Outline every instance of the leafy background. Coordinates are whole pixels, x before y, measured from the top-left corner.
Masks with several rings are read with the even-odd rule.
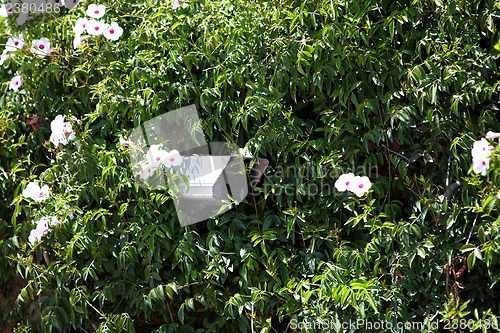
[[[291,320],[310,324],[322,318],[337,325],[331,331],[342,332],[340,323],[352,320],[411,322],[462,318],[478,325],[499,313],[499,235],[497,171],[484,178],[470,172],[472,143],[490,130],[499,130],[498,3],[493,1],[371,1],[217,1],[193,0],[176,10],[162,0],[98,2],[107,6],[106,22],[116,21],[126,32],[116,43],[100,37],[86,40],[81,48],[74,51],[72,27],[76,18],[85,16],[86,2],[59,15],[43,15],[17,29],[6,19],[0,29],[0,42],[5,44],[9,34],[23,32],[26,41],[47,36],[56,48],[49,58],[38,59],[25,49],[1,69],[0,124],[0,323],[7,331],[144,332],[294,332]],[[191,104],[196,104],[208,141],[226,141],[248,146],[255,156],[270,159],[270,166],[255,195],[229,212],[205,222],[183,228],[178,224],[172,199],[166,192],[138,188],[130,171],[127,147],[117,143],[136,126],[158,115]],[[336,177],[347,170],[369,175],[374,187],[365,199],[334,191]],[[49,141],[51,120],[61,113],[71,120],[77,136],[75,143],[55,148]],[[52,213],[66,220],[33,249],[26,241],[35,219]],[[52,198],[42,205],[26,201],[20,193],[33,178],[51,187]],[[8,83],[16,71],[23,75],[23,86],[19,93],[8,90]],[[67,204],[76,216],[69,220]],[[407,332],[437,331],[411,328]]]

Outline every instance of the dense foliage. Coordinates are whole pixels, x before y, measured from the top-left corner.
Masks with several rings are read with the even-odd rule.
[[[10,35],[23,35],[27,45],[1,67],[0,128],[0,326],[37,331],[114,332],[150,332],[315,331],[314,323],[324,320],[334,332],[341,332],[345,322],[363,320],[393,324],[427,322],[423,327],[410,326],[399,332],[437,332],[455,319],[484,331],[500,311],[500,238],[498,161],[493,159],[486,177],[472,171],[471,147],[490,130],[500,130],[499,114],[498,21],[500,7],[493,0],[422,1],[364,0],[342,1],[255,0],[225,1],[191,0],[174,9],[171,3],[156,0],[138,1],[98,1],[106,7],[105,22],[117,22],[125,32],[116,42],[99,35],[85,40],[75,49],[73,27],[77,18],[85,16],[88,1],[58,14],[43,14],[17,28],[11,17],[2,20],[0,42],[5,45]],[[160,114],[195,103],[208,141],[226,141],[249,147],[253,155],[271,160],[262,183],[248,200],[216,218],[183,228],[178,223],[172,198],[166,191],[141,189],[133,180],[127,146],[119,143],[138,125]],[[350,172],[369,177],[373,185],[366,197],[336,191],[334,184],[340,174]],[[52,120],[63,114],[74,130],[75,140],[56,146],[50,141]],[[53,215],[64,221],[33,246],[28,239],[37,219]],[[40,203],[21,194],[33,179],[50,188],[50,198]],[[32,39],[49,38],[54,49],[50,55],[40,59],[29,51]],[[23,78],[19,91],[9,90],[9,82],[16,73]],[[439,329],[430,324],[442,319]],[[348,332],[367,330],[349,327]]]

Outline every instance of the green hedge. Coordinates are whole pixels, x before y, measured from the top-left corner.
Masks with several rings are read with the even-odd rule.
[[[499,313],[500,238],[496,176],[485,177],[472,173],[470,149],[488,130],[499,130],[498,8],[494,1],[361,1],[220,1],[192,0],[175,10],[164,0],[100,2],[108,7],[104,20],[122,25],[125,34],[116,42],[100,36],[88,39],[74,50],[72,26],[78,17],[84,17],[88,2],[54,16],[41,15],[17,29],[10,18],[2,20],[0,43],[5,44],[9,35],[23,33],[27,46],[0,69],[1,93],[0,100],[0,296],[8,297],[0,305],[0,325],[31,326],[34,331],[165,332],[249,332],[315,331],[314,324],[323,319],[338,333],[348,320],[393,323],[427,322],[430,333],[439,331],[430,325],[437,320],[463,319],[461,323],[483,325]],[[138,125],[160,114],[195,103],[208,141],[228,141],[250,149],[255,156],[270,159],[270,166],[254,196],[221,216],[184,228],[180,227],[171,196],[165,191],[141,189],[132,179],[127,146],[118,143]],[[336,191],[333,185],[340,174],[351,171],[371,177],[372,189],[364,198]],[[77,140],[57,148],[49,141],[51,121],[60,114],[72,123]],[[53,214],[64,220],[33,247],[27,241],[36,219]],[[24,188],[33,179],[51,188],[51,198],[41,204],[22,197]],[[40,59],[28,52],[33,39],[48,37],[56,48],[50,56]],[[24,78],[20,92],[9,91],[9,81],[16,72]],[[426,328],[406,327],[406,332],[424,332]],[[350,327],[349,332],[367,330]]]

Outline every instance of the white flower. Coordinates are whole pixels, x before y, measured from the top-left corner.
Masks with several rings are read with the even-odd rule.
[[[80,44],[81,44],[82,40],[82,38],[79,35],[75,36],[75,37],[73,41],[73,45],[74,49],[77,49]]]
[[[353,173],[349,173],[347,174],[343,174],[339,177],[335,183],[335,186],[338,191],[342,192],[346,191],[350,187],[353,182],[355,177]]]
[[[9,88],[12,90],[14,90],[16,92],[18,91],[20,86],[21,86],[22,81],[20,76],[18,75],[16,76],[15,76],[11,79]]]
[[[47,38],[42,38],[38,40],[33,40],[31,49],[30,51],[35,54],[43,58],[52,52],[52,48],[50,46],[50,40]]]
[[[147,163],[145,164],[141,164],[142,168],[142,170],[139,174],[140,177],[144,180],[148,179],[150,177],[156,172],[157,168],[157,166],[155,166],[152,164]]]
[[[16,51],[20,49],[25,45],[22,35],[19,38],[15,37],[10,37],[7,42],[5,50],[8,51]]]
[[[115,22],[113,22],[103,33],[104,37],[110,40],[116,41],[117,40],[122,36],[123,32],[123,28],[122,28]]]
[[[78,5],[79,1],[80,0],[65,0],[65,4],[66,8],[71,9],[75,8]]]
[[[356,176],[353,181],[349,185],[348,190],[352,192],[358,196],[358,197],[362,197],[365,193],[367,193],[371,186],[372,185],[368,177],[364,176],[362,177]]]
[[[34,229],[32,229],[29,236],[28,235],[28,240],[31,244],[33,246],[38,242],[40,242],[45,233],[40,229],[36,228]]]
[[[185,0],[175,0],[172,2],[172,6],[174,10],[178,9],[181,4],[182,4],[182,7],[185,8],[187,7],[187,4]]]
[[[52,226],[57,226],[61,224],[61,221],[56,218],[57,217],[51,216],[47,216],[49,217],[43,217],[36,221],[36,228],[32,229],[28,238],[28,240],[32,245],[32,247],[35,243],[40,241],[43,236],[45,236]]]
[[[152,145],[148,151],[147,156],[149,163],[150,164],[154,167],[156,167],[160,165],[164,159],[166,159],[169,155],[166,151],[160,148],[160,145]]]
[[[7,6],[4,4],[0,6],[0,17],[8,17],[11,13],[12,15],[12,8],[10,8],[10,11],[7,11]]]
[[[473,159],[473,171],[477,174],[481,173],[484,177],[486,174],[486,172],[489,168],[490,158],[484,155],[482,156],[475,156]]]
[[[181,156],[177,150],[172,150],[168,152],[160,148],[160,145],[152,145],[149,149],[147,153],[147,160],[138,164],[142,170],[139,175],[143,180],[147,179],[153,175],[156,171],[162,164],[167,167],[176,166],[181,164],[183,160],[183,156]]]
[[[45,184],[41,189],[40,187],[36,181],[34,182],[30,182],[26,187],[22,193],[22,194],[25,198],[29,198],[37,202],[41,202],[45,200],[50,197],[50,192],[49,187]]]
[[[500,138],[500,133],[496,132],[488,131],[486,134],[486,139],[491,139]]]
[[[58,130],[60,127],[64,126],[65,121],[65,116],[63,115],[57,115],[51,123],[51,129],[53,132]]]
[[[183,156],[180,155],[178,151],[174,149],[175,150],[171,150],[167,155],[163,157],[162,164],[166,166],[167,167],[177,166],[181,164],[183,160]]]
[[[8,17],[10,15],[14,14],[15,11],[14,10],[20,7],[17,7],[23,4],[18,4],[18,0],[11,0],[9,1],[3,1],[4,4],[0,7],[0,16],[4,17]]]
[[[60,7],[64,6],[64,1],[62,0],[47,0],[47,4],[58,5]]]
[[[102,34],[102,32],[108,28],[108,25],[103,21],[89,20],[87,24],[86,23],[86,27],[88,34],[95,36]]]
[[[76,36],[80,36],[82,33],[86,31],[86,26],[88,22],[89,21],[85,18],[78,18],[75,23],[75,24],[73,28],[73,32],[74,32]]]
[[[59,115],[51,122],[51,129],[52,133],[51,134],[50,140],[56,147],[60,143],[66,145],[70,141],[75,139],[75,135],[73,131],[72,126],[70,122],[65,122],[64,120],[65,116]]]
[[[0,66],[3,65],[4,62],[9,59],[13,57],[13,55],[9,55],[7,50],[3,50],[5,51],[1,54],[0,59]]]
[[[240,155],[244,155],[242,156],[246,158],[251,158],[253,157],[249,150],[247,146],[244,148],[239,148],[238,151]]]
[[[61,221],[59,220],[54,216],[49,216],[47,217],[43,217],[39,219],[36,223],[37,224],[36,228],[44,232],[45,233],[48,231],[51,226],[57,226],[61,224]]]
[[[106,9],[107,8],[103,5],[90,4],[87,9],[86,12],[86,14],[90,17],[97,19],[98,19],[104,16]]]
[[[475,141],[472,148],[471,153],[473,159],[479,157],[487,157],[490,155],[491,151],[493,148],[485,138],[483,138],[479,141]]]
[[[483,139],[474,142],[471,152],[473,164],[473,171],[477,174],[481,173],[484,177],[486,174],[486,172],[489,168],[489,164],[491,159],[490,155],[493,148],[485,138],[481,138]]]
[[[158,167],[161,163],[167,167],[176,166],[181,164],[183,160],[183,155],[182,157],[176,149],[172,150],[168,152],[160,148],[160,145],[152,145],[149,150],[147,154],[148,160],[148,164],[154,167]]]

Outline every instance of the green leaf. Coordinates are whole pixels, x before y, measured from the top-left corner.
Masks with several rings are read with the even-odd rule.
[[[465,245],[459,250],[463,253],[475,250],[476,248],[477,247],[471,244],[466,244],[468,245]]]
[[[484,260],[483,259],[480,249],[479,251],[479,248],[474,249],[474,253],[473,251],[475,257],[480,260]]]
[[[475,257],[474,253],[470,253],[467,259],[468,272],[470,272],[472,268],[473,268],[475,264],[476,256]]]
[[[365,292],[365,295],[371,307],[372,307],[376,314],[379,313],[378,308],[377,308],[375,300],[373,296],[370,292]]]
[[[180,320],[183,325],[184,323],[184,318],[185,320],[184,313],[184,303],[179,307],[178,314],[179,320]]]
[[[478,237],[481,243],[484,243],[486,239],[484,229],[482,225],[478,230]]]

